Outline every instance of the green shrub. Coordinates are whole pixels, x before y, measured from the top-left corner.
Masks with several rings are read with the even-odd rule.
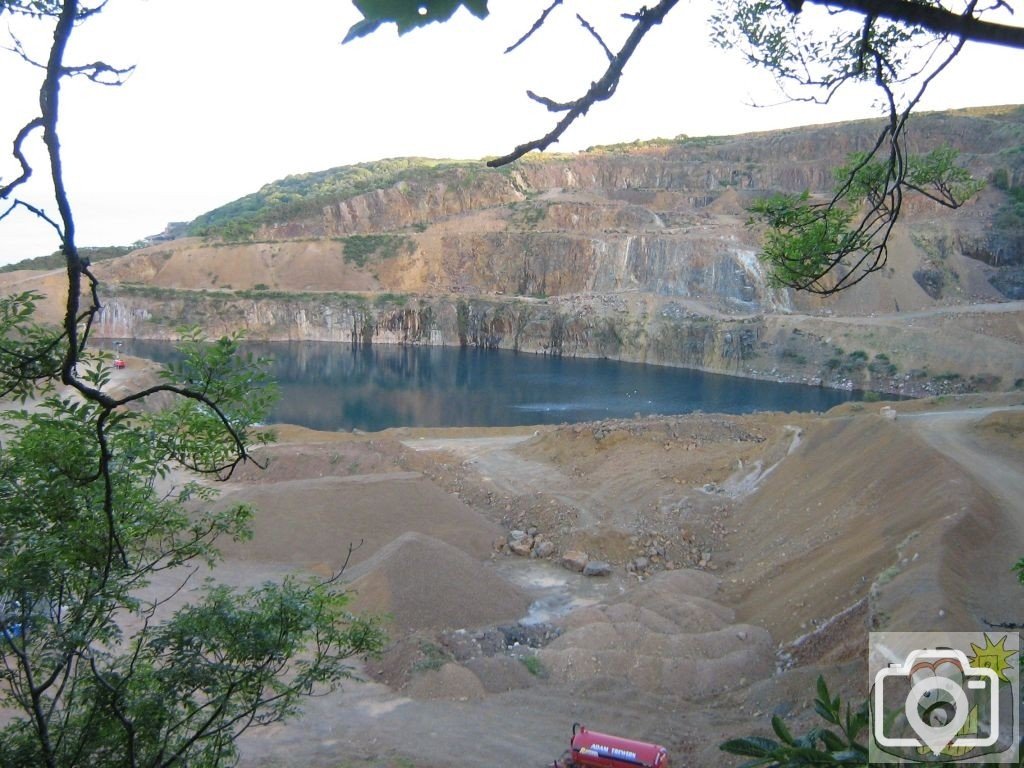
[[[403,246],[407,252],[415,249],[414,243],[407,235],[381,234],[372,235],[352,235],[343,239],[343,252],[345,261],[362,267],[372,258],[378,256],[383,259],[392,258],[398,255]]]
[[[531,674],[537,677],[543,678],[547,677],[547,671],[539,657],[534,655],[520,657],[521,662]]]
[[[373,302],[376,307],[380,307],[390,305],[404,306],[407,302],[409,297],[405,294],[387,292],[376,295]]]
[[[889,357],[885,353],[880,353],[875,355],[875,357],[872,362],[868,365],[868,369],[874,374],[879,375],[893,376],[897,373],[898,367],[890,361]]]
[[[444,649],[437,645],[426,641],[419,642],[419,648],[422,658],[415,662],[412,667],[413,672],[437,671],[451,659]]]

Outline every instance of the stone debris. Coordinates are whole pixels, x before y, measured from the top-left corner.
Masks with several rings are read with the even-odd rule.
[[[549,557],[555,553],[556,547],[552,541],[548,540],[543,540],[536,542],[532,554],[532,555],[539,558],[545,558]]]
[[[587,553],[576,550],[570,550],[563,554],[561,560],[561,565],[569,570],[582,573],[587,565],[589,559]]]

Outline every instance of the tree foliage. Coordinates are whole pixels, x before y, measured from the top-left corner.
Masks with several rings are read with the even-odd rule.
[[[295,714],[301,697],[333,686],[352,676],[351,657],[379,650],[384,639],[376,623],[350,615],[336,577],[324,581],[290,578],[241,591],[208,581],[197,597],[184,599],[188,581],[218,563],[219,537],[247,538],[252,510],[241,504],[217,511],[210,479],[226,478],[272,435],[257,427],[275,395],[263,362],[241,354],[237,336],[207,343],[197,330],[181,331],[181,362],[163,371],[158,383],[123,394],[113,388],[111,356],[92,350],[88,340],[100,304],[100,285],[76,243],[73,208],[63,180],[59,131],[60,83],[79,75],[98,83],[117,84],[128,71],[99,62],[76,66],[64,60],[74,30],[103,10],[103,2],[3,0],[0,12],[25,15],[52,27],[52,45],[45,59],[37,62],[16,40],[12,52],[38,65],[42,75],[38,115],[29,118],[13,140],[13,156],[21,172],[0,188],[1,218],[22,207],[49,224],[60,239],[68,289],[63,323],[55,328],[35,322],[38,295],[31,292],[0,298],[0,394],[8,399],[0,416],[0,705],[14,714],[0,731],[0,765],[107,768],[228,765],[235,761],[237,736],[252,726],[275,722]],[[18,196],[37,164],[48,168],[56,215],[45,214],[42,204]],[[39,164],[30,157],[28,139],[42,135],[45,156]]]
[[[777,194],[757,200],[751,207],[755,220],[766,225],[760,257],[769,267],[770,280],[777,286],[786,286],[821,294],[832,294],[852,285],[885,266],[889,234],[897,218],[904,190],[912,190],[946,207],[957,208],[984,186],[956,163],[957,153],[948,147],[940,147],[927,154],[906,158],[902,182],[896,181],[890,164],[879,160],[871,153],[858,153],[849,157],[847,164],[835,170],[836,189],[830,200],[812,201],[808,192],[798,195]]]
[[[395,23],[400,34],[430,23],[447,21],[459,8],[464,7],[479,18],[485,18],[488,13],[487,0],[424,0],[420,2],[403,2],[403,0],[353,0],[353,3],[365,18],[351,27],[343,42],[347,42],[371,33],[384,23]]]

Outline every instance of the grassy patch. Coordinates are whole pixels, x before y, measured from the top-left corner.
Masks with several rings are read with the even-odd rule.
[[[539,657],[534,655],[518,657],[520,661],[532,675],[541,678],[547,677],[547,671]]]
[[[395,158],[289,176],[265,185],[259,190],[199,216],[188,225],[188,234],[230,240],[247,240],[264,224],[290,221],[306,217],[321,217],[326,207],[371,191],[395,187],[405,191],[406,185],[443,180],[454,181],[466,174],[500,173],[482,170],[478,163],[472,162],[418,158]]]
[[[376,307],[381,307],[389,305],[405,306],[410,297],[406,294],[386,292],[377,295],[374,299],[373,302]]]
[[[412,252],[415,248],[414,242],[407,235],[381,234],[373,235],[353,235],[343,239],[343,248],[344,260],[361,268],[371,259],[377,257],[384,259],[392,258],[398,255],[403,249],[407,252]]]
[[[430,671],[437,671],[447,663],[450,659],[447,653],[439,645],[422,640],[419,644],[419,649],[422,657],[413,664],[411,672],[416,673]]]

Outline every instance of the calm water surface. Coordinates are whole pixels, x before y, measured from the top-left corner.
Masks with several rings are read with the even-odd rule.
[[[773,383],[667,367],[589,359],[556,358],[515,352],[439,347],[405,347],[386,345],[358,348],[343,344],[308,342],[246,343],[245,350],[274,359],[272,370],[282,395],[269,421],[296,424],[319,430],[358,429],[371,431],[400,426],[499,426],[559,423],[648,414],[680,414],[694,411],[740,413],[768,410],[791,411],[821,411],[858,396],[852,393],[802,385]],[[123,341],[123,352],[164,362],[173,358],[173,347],[165,342]]]

